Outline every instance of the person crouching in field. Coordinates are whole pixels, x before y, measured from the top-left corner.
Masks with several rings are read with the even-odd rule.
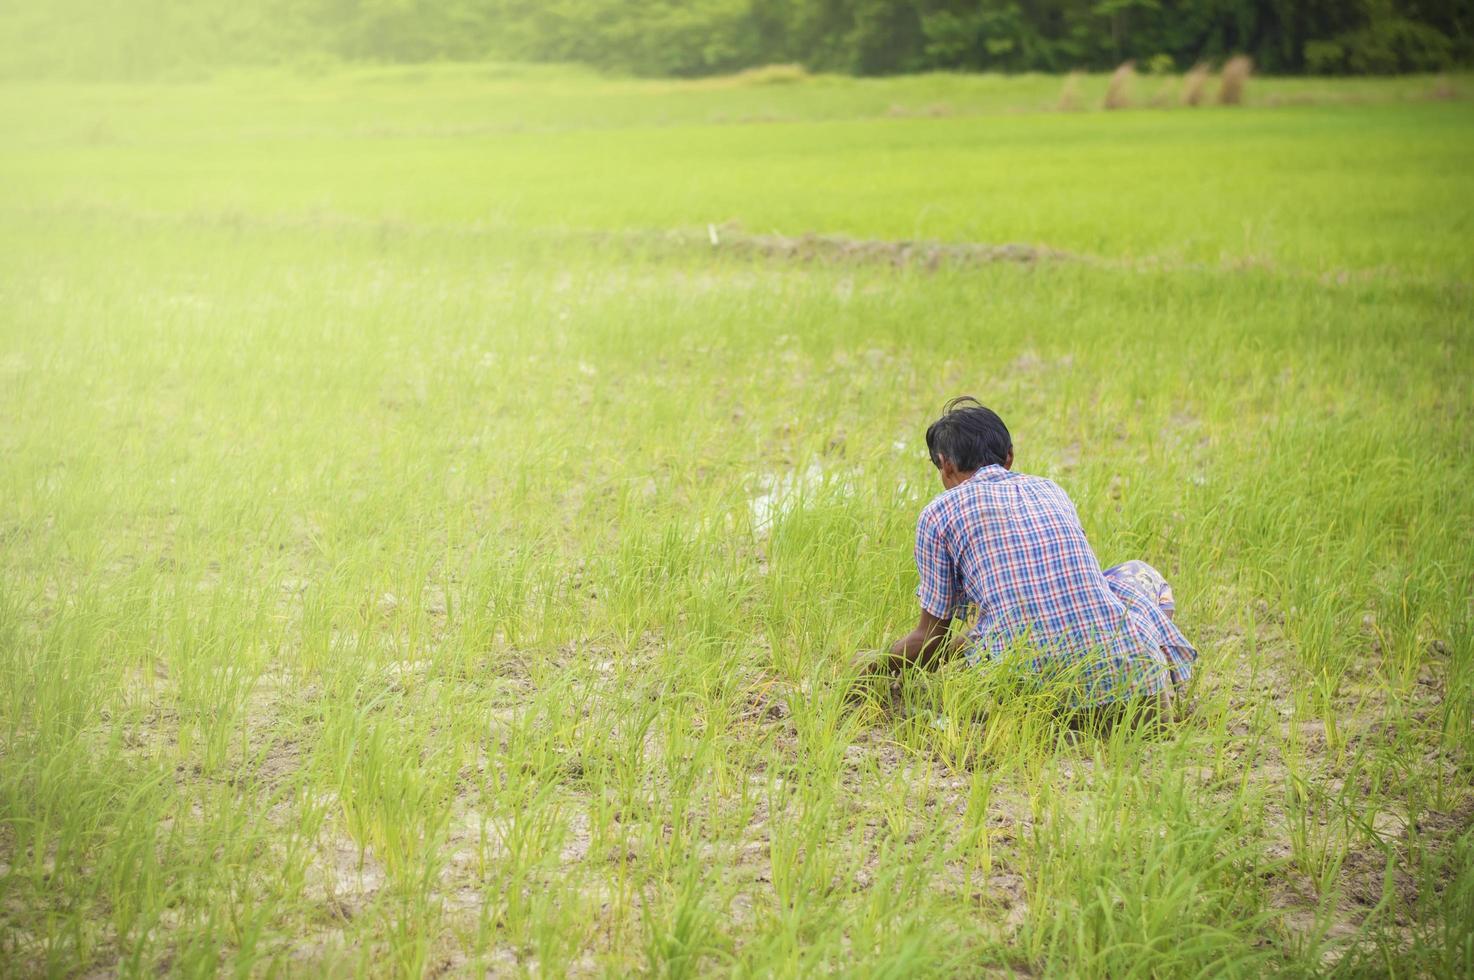
[[[1170,587],[1154,568],[1140,560],[1101,569],[1067,494],[1050,480],[1013,472],[1014,453],[1010,433],[999,416],[969,396],[951,400],[926,433],[927,447],[945,489],[920,512],[914,553],[920,576],[920,621],[914,630],[895,642],[875,666],[895,672],[907,665],[929,667],[959,652],[971,663],[1013,660],[1033,680],[1062,682],[1064,707],[1089,710],[1141,699],[1170,720],[1174,700],[1182,694],[1198,654],[1173,623],[1174,601]],[[969,604],[977,609],[976,625],[965,635],[948,642],[951,621]]]

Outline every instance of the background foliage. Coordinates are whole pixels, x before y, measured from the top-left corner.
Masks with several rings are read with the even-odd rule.
[[[402,62],[497,59],[568,61],[643,75],[703,75],[777,63],[797,63],[811,70],[871,75],[933,70],[1058,71],[1109,67],[1129,58],[1158,70],[1182,69],[1239,52],[1249,53],[1263,70],[1279,73],[1385,73],[1438,70],[1474,60],[1474,0],[722,0],[196,0],[57,0],[44,4],[7,0],[0,8],[0,72],[11,77],[36,74],[104,78],[186,77],[225,64],[289,62],[308,67],[338,59]]]

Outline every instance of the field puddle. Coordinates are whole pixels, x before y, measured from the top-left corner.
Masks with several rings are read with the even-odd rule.
[[[759,492],[748,501],[754,530],[766,534],[779,519],[804,507],[806,503],[827,489],[832,489],[840,495],[847,497],[854,493],[853,481],[848,478],[834,481],[824,467],[813,461],[804,470],[785,473],[766,473],[757,475],[756,484]]]
[[[860,494],[859,471],[855,469],[831,470],[814,461],[804,469],[780,473],[760,473],[754,475],[757,493],[749,499],[748,507],[752,520],[752,528],[759,533],[768,533],[779,520],[820,501],[835,502],[852,498]],[[894,495],[897,500],[907,498],[912,483],[903,478],[895,483]]]

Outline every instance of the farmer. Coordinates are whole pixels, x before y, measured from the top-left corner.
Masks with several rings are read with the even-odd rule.
[[[921,511],[914,553],[919,572],[920,623],[895,643],[877,665],[895,672],[903,665],[931,666],[960,651],[972,663],[1012,659],[1037,678],[1066,677],[1068,707],[1082,709],[1142,698],[1170,716],[1173,701],[1189,679],[1197,653],[1173,623],[1173,592],[1159,573],[1143,561],[1131,561],[1102,570],[1084,534],[1074,506],[1062,489],[1049,480],[1012,472],[1014,457],[1010,433],[999,416],[970,397],[952,399],[926,433],[927,448],[945,489]],[[976,608],[977,622],[966,636],[948,640],[951,623],[968,604]]]

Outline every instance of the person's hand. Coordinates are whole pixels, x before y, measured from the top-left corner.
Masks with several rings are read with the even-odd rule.
[[[888,655],[885,650],[872,649],[857,651],[850,660],[849,673],[856,677],[883,673],[888,671]]]
[[[889,653],[883,650],[861,650],[852,656],[847,673],[847,682],[849,686],[847,697],[853,703],[859,703],[873,696],[887,693],[892,680],[892,672]]]

